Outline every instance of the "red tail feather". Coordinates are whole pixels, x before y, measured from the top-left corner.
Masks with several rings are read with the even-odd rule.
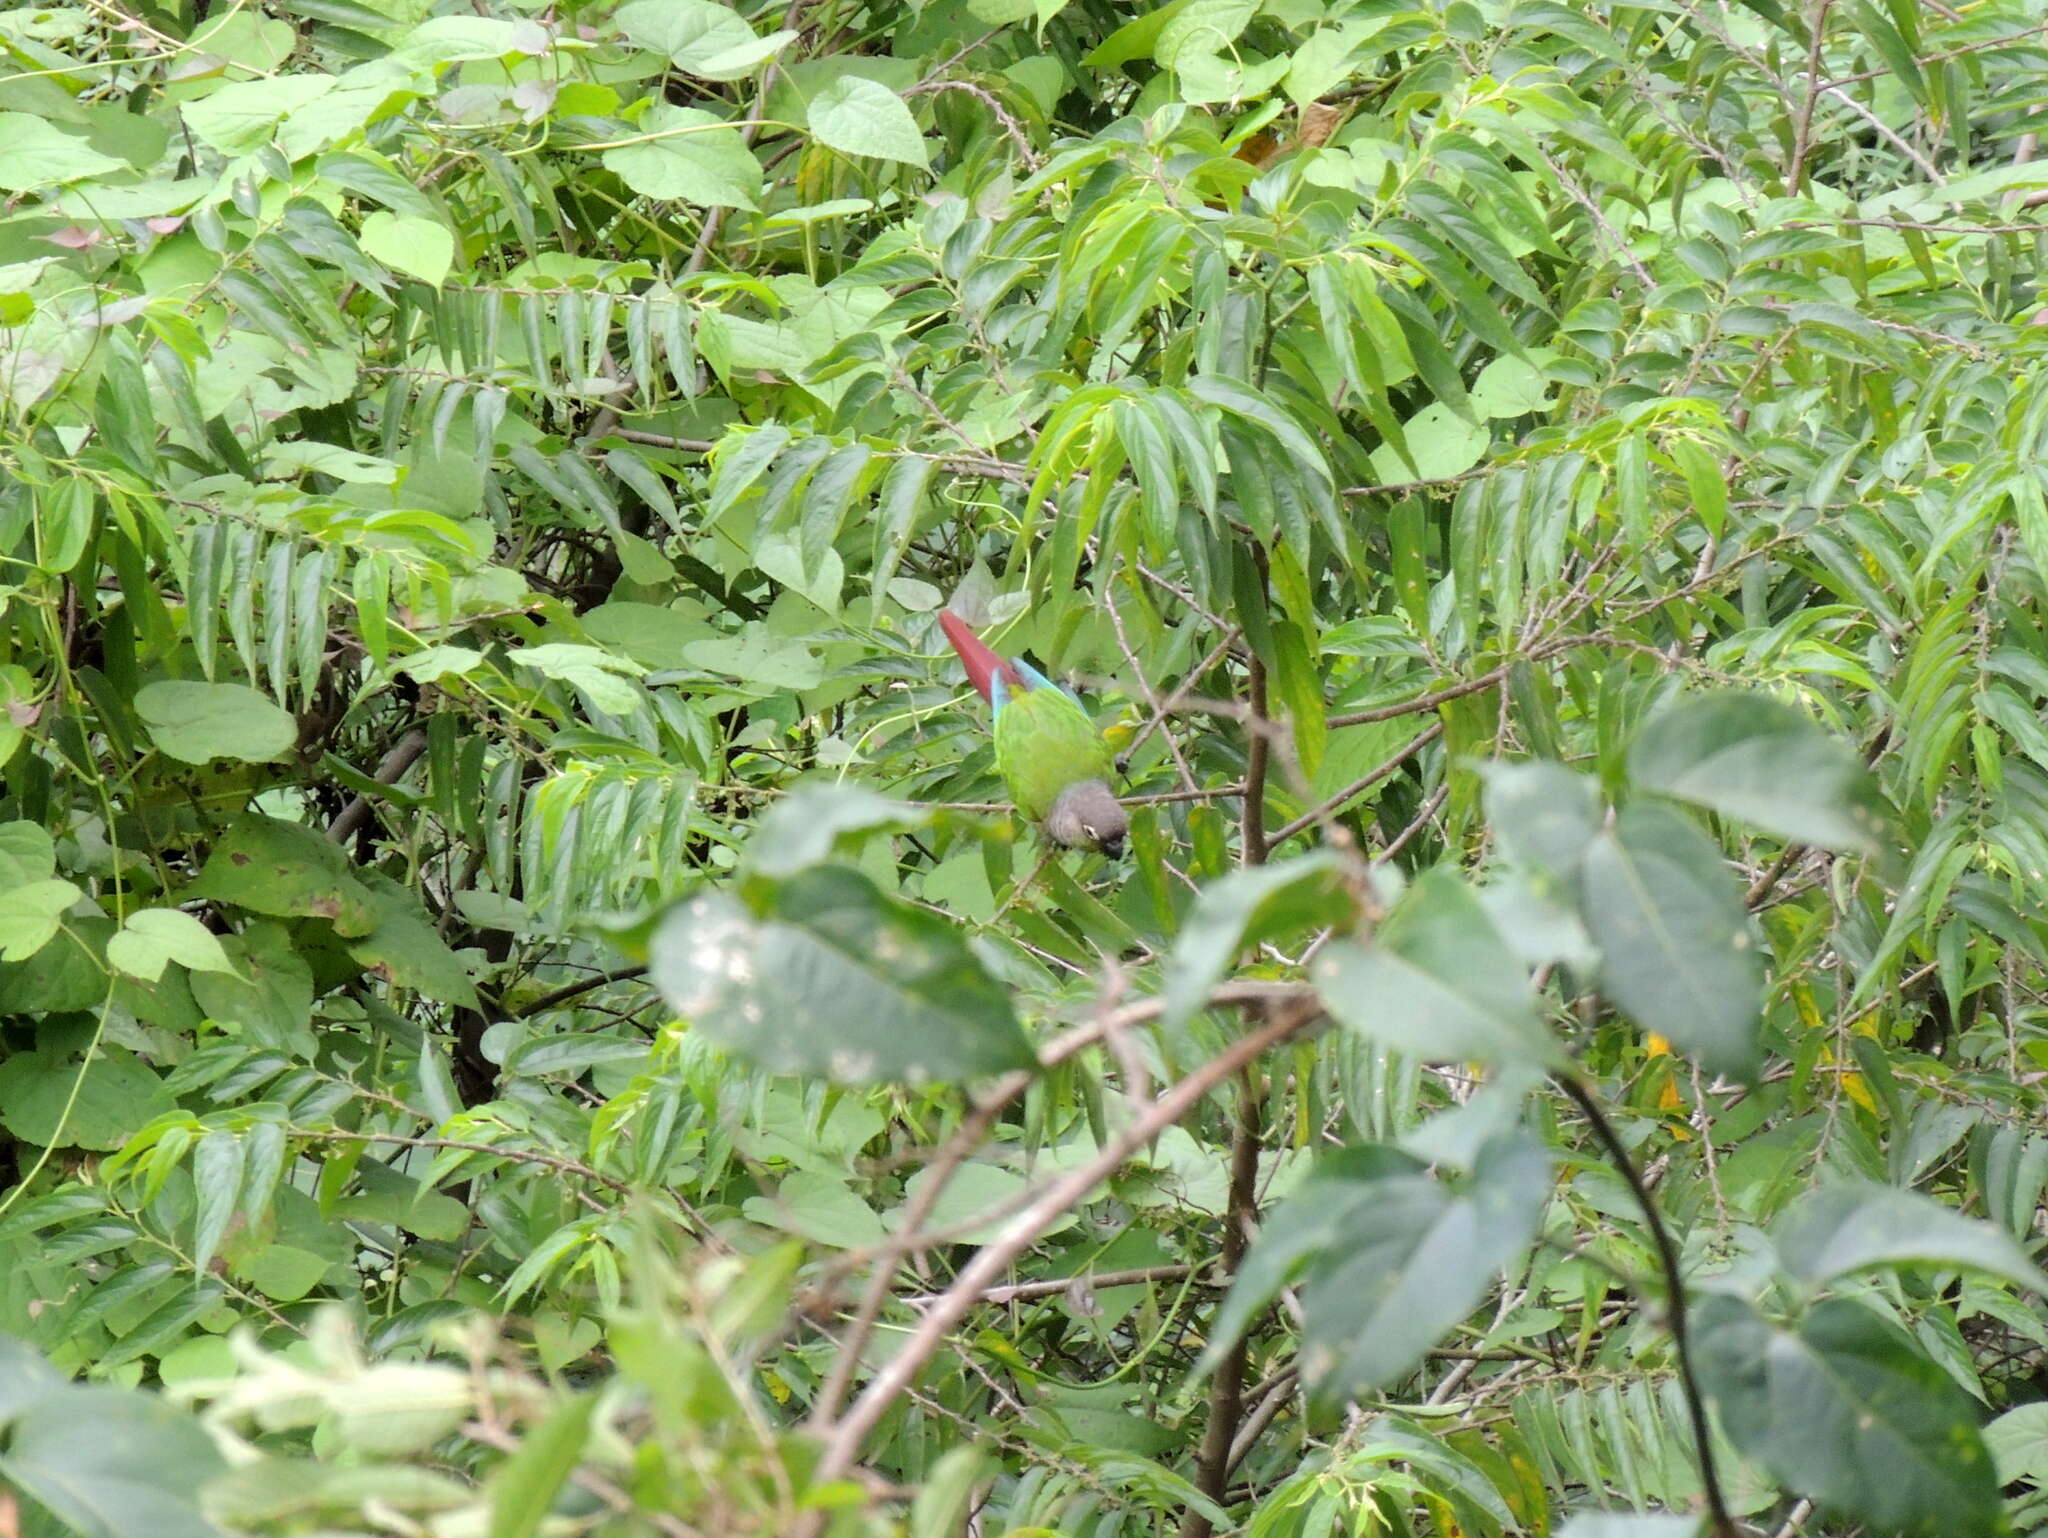
[[[941,627],[965,666],[968,679],[985,700],[992,700],[992,680],[999,671],[1003,674],[1007,689],[1018,690],[1024,687],[1024,681],[1014,667],[994,653],[963,620],[949,610],[941,610],[939,616]]]

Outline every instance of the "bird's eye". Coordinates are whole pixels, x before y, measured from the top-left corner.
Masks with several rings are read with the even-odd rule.
[[[1081,830],[1086,837],[1092,841],[1096,839],[1097,835],[1095,827],[1092,825],[1084,822],[1081,826]]]

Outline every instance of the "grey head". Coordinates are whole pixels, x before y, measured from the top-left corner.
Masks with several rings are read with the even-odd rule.
[[[1043,821],[1046,833],[1057,845],[1095,850],[1114,860],[1121,857],[1129,825],[1128,813],[1104,781],[1096,779],[1073,783],[1059,794]]]

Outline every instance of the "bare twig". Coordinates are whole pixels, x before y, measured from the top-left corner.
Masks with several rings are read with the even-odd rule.
[[[1264,1025],[1242,1037],[1167,1089],[1089,1162],[1046,1188],[979,1250],[890,1359],[833,1426],[814,1476],[819,1482],[841,1477],[854,1466],[863,1444],[892,1404],[914,1381],[947,1336],[1006,1267],[1128,1157],[1194,1108],[1212,1089],[1270,1048],[1292,1037],[1321,1018],[1321,1005],[1305,998],[1296,1007],[1277,1011]]]
[[[1273,832],[1267,842],[1269,847],[1276,847],[1298,833],[1336,814],[1354,798],[1395,772],[1416,753],[1443,734],[1443,723],[1437,722],[1426,728],[1372,771]]]

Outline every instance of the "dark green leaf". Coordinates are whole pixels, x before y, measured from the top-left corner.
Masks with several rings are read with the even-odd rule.
[[[1761,1000],[1758,959],[1742,904],[1742,893],[1717,850],[1693,824],[1671,808],[1649,804],[1630,807],[1588,847],[1580,880],[1585,923],[1601,953],[1601,984],[1612,999],[1640,1023],[1692,1053],[1712,1072],[1737,1076],[1754,1074],[1761,1055],[1757,1033]]]
[[[1758,694],[1721,693],[1685,700],[1651,717],[1628,754],[1629,772],[1636,785],[1697,804],[1785,838],[1855,853],[1873,849],[1879,821],[1870,803],[1867,773],[1852,747],[1789,707]]]
[[[675,905],[662,919],[651,941],[652,976],[673,1008],[695,1031],[772,1072],[814,1075],[849,1083],[948,1081],[1034,1066],[1035,1059],[1011,1010],[1007,992],[983,971],[954,928],[941,917],[886,899],[866,878],[849,869],[817,866],[799,871],[776,890],[773,916],[762,922],[722,893],[707,893]]]
[[[1742,1301],[1715,1295],[1697,1307],[1697,1368],[1724,1430],[1739,1451],[1759,1461],[1787,1486],[1827,1508],[1884,1533],[1942,1538],[1988,1538],[2004,1530],[1997,1480],[1973,1403],[1903,1330],[1856,1302],[1840,1298],[1821,1303],[1794,1329],[1773,1326]]]
[[[1933,1199],[1911,1191],[1871,1184],[1834,1187],[1809,1195],[1790,1211],[1775,1236],[1779,1258],[1790,1273],[1814,1287],[1869,1268],[1914,1265],[1951,1266],[1985,1271],[2040,1294],[2048,1294],[2048,1278],[2004,1230],[1963,1215]]]
[[[1370,942],[1336,941],[1326,948],[1315,969],[1315,980],[1332,1015],[1346,1026],[1430,1062],[1475,1061],[1556,1065],[1564,1055],[1538,1016],[1526,972],[1493,927],[1471,886],[1447,871],[1432,871],[1419,878]]]
[[[332,920],[337,932],[347,937],[367,934],[377,922],[377,911],[367,888],[354,876],[340,847],[303,825],[250,814],[237,820],[214,844],[205,865],[183,895],[231,904],[250,911],[278,917],[312,917]]]

